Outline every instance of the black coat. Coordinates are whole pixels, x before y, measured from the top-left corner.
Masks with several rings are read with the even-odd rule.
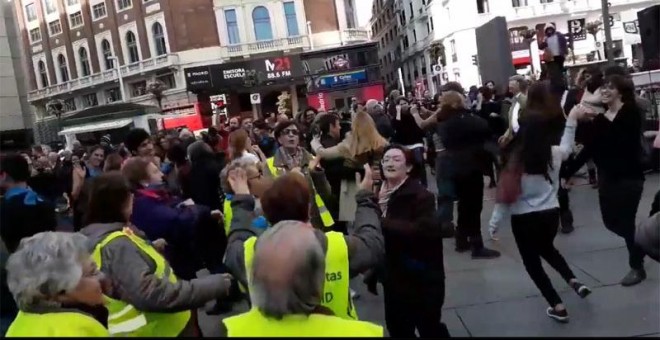
[[[416,179],[408,178],[404,184],[390,197],[386,215],[382,221],[383,234],[385,239],[385,264],[384,283],[388,292],[413,299],[436,293],[440,289],[444,290],[444,276],[443,247],[441,229],[435,217],[435,196],[427,190]]]

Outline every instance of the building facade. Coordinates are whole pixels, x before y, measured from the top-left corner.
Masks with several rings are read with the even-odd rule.
[[[6,150],[26,147],[31,141],[32,128],[31,111],[26,99],[25,73],[22,61],[23,57],[23,51],[20,41],[20,37],[12,2],[0,2],[0,149]]]
[[[378,43],[379,57],[383,79],[388,90],[398,87],[399,83],[397,69],[402,66],[401,54],[402,56],[401,35],[401,30],[398,19],[396,0],[374,0],[372,7],[372,16],[370,22],[372,42],[373,41]]]
[[[381,48],[381,63],[383,67],[383,78],[389,89],[400,88],[399,69],[401,70],[401,79],[405,90],[420,93],[427,89],[433,90],[433,74],[431,69],[432,63],[428,47],[433,39],[434,23],[429,10],[432,0],[375,0],[373,4],[371,26],[374,39],[378,41]]]
[[[358,28],[355,10],[355,0],[279,0],[275,1],[253,0],[215,0],[214,6],[218,37],[220,42],[220,55],[212,63],[186,69],[188,89],[203,98],[224,94],[227,101],[229,114],[246,114],[260,110],[264,113],[275,112],[277,99],[285,91],[291,96],[292,111],[296,112],[305,106],[307,92],[315,92],[315,83],[308,76],[318,64],[307,62],[304,54],[329,51],[325,59],[328,65],[340,59],[350,65],[350,58],[335,50],[369,41],[369,30]],[[258,95],[260,100],[254,100],[253,95]],[[363,76],[359,75],[347,75],[356,78]]]
[[[219,41],[216,31],[208,28],[210,23],[215,24],[212,0],[189,0],[185,1],[159,0],[14,0],[15,9],[26,53],[28,93],[28,99],[36,115],[35,134],[38,139],[44,141],[56,139],[57,126],[55,117],[46,110],[46,104],[53,99],[62,100],[65,104],[63,119],[82,109],[119,101],[126,101],[161,106],[163,111],[184,112],[192,110],[193,99],[187,93],[182,68],[187,65],[203,62],[219,53]],[[159,104],[149,92],[149,84],[157,81],[166,87]]]
[[[474,64],[473,56],[477,55],[477,41],[475,29],[497,16],[506,17],[510,37],[513,63],[520,74],[531,73],[532,67],[537,74],[541,68],[540,54],[535,40],[529,47],[520,35],[521,31],[528,29],[536,29],[539,35],[547,23],[554,23],[558,31],[573,37],[571,53],[567,58],[566,65],[583,63],[598,58],[598,52],[604,60],[602,44],[604,40],[604,31],[598,32],[595,37],[586,32],[586,24],[598,20],[611,26],[614,57],[627,57],[629,66],[636,57],[639,36],[631,38],[624,28],[625,24],[635,24],[636,12],[658,2],[653,0],[610,0],[610,18],[602,20],[600,0],[434,0],[430,5],[430,15],[435,23],[433,33],[433,40],[442,42],[445,48],[445,56],[446,64],[440,77],[444,81],[459,81],[465,88],[487,81],[479,78],[478,66]],[[436,78],[436,84],[441,80]]]

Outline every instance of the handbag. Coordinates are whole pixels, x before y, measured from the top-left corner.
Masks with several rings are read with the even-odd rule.
[[[501,171],[496,191],[496,198],[495,196],[496,203],[509,204],[515,203],[521,193],[521,189],[522,167],[517,164],[517,162],[511,162]]]

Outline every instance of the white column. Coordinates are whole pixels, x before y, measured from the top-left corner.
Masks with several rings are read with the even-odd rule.
[[[298,112],[299,108],[298,97],[297,89],[295,84],[291,84],[289,88],[289,92],[291,103],[291,109],[294,114]]]
[[[427,84],[428,89],[432,95],[436,95],[436,87],[433,82],[433,72],[431,58],[430,53],[427,49],[424,54],[424,59],[426,67],[427,72],[426,76],[428,85]]]

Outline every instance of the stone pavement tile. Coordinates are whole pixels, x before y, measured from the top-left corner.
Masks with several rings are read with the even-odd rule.
[[[478,270],[455,272],[446,274],[446,289],[445,308],[451,308],[474,305],[492,303],[505,300],[516,299],[540,295],[540,291],[536,287],[521,263],[507,266],[496,265]],[[543,262],[544,267],[555,288],[559,292],[572,290],[554,269]],[[599,284],[577,268],[572,266],[571,268],[578,279],[589,286],[594,286]],[[478,260],[487,262],[489,260]]]
[[[619,286],[597,287],[587,299],[582,300],[572,292],[565,292],[560,294],[568,309],[571,319],[568,324],[560,324],[552,320],[545,315],[547,304],[542,297],[536,297],[461,308],[455,309],[470,332],[474,337],[491,336],[631,336],[651,334],[660,332],[660,287],[655,281],[655,285],[638,286],[627,289]]]
[[[621,248],[598,251],[574,255],[566,259],[568,262],[586,272],[604,285],[618,284],[623,277],[629,272],[627,248],[621,246]],[[660,265],[651,259],[646,258],[645,267],[648,279],[641,284],[653,284],[658,285],[658,281]]]
[[[444,253],[445,272],[448,273],[459,271],[474,270],[479,270],[485,268],[507,266],[521,264],[518,253],[517,248],[506,247],[500,243],[495,244],[485,241],[485,246],[502,252],[502,256],[498,258],[489,260],[472,260],[470,251],[459,253],[454,250],[455,244],[454,240],[444,239]]]

